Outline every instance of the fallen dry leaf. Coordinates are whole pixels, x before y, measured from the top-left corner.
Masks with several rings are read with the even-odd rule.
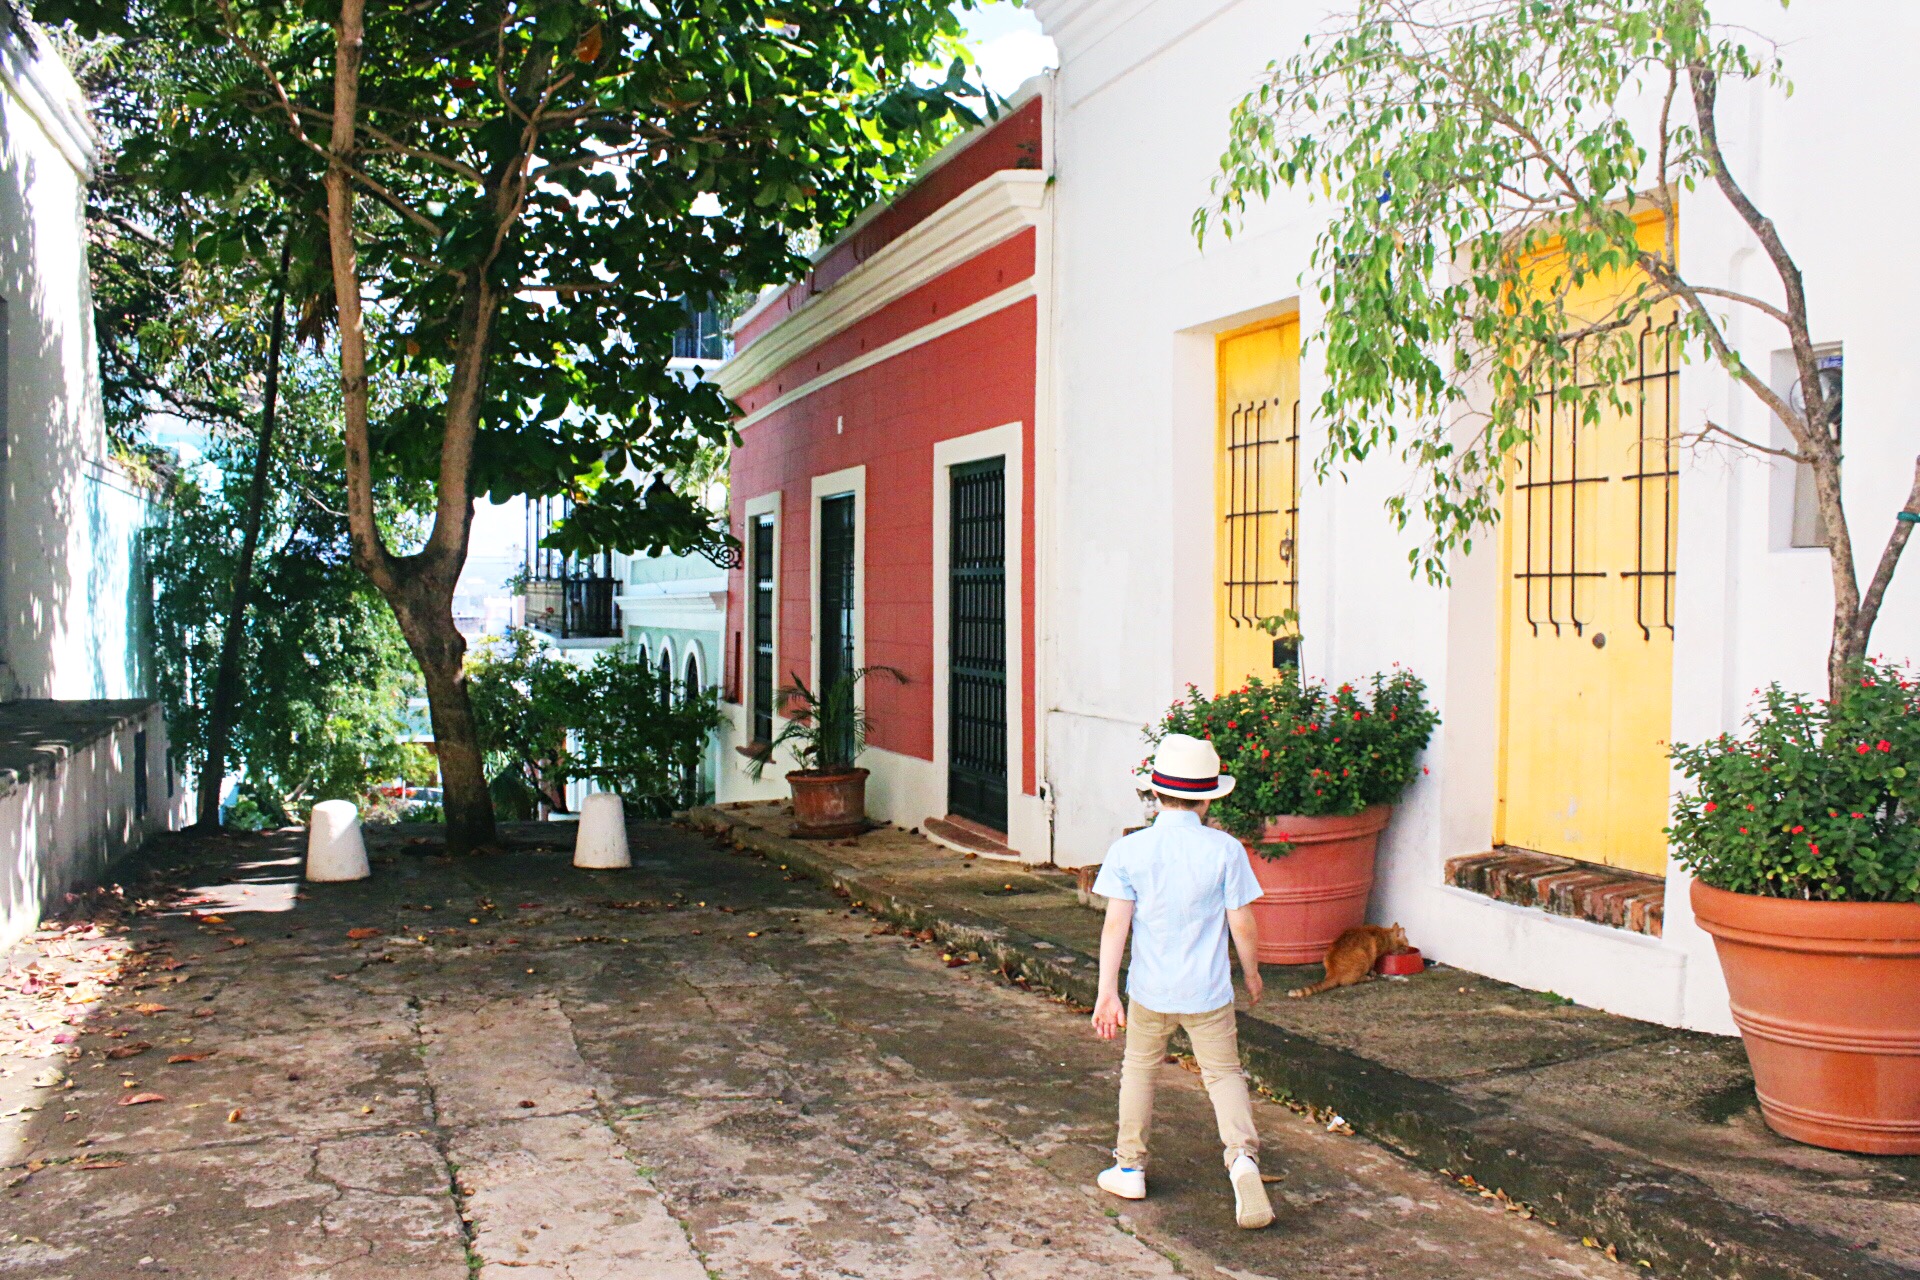
[[[537,1106],[536,1102],[529,1100],[520,1100],[517,1105],[521,1108],[526,1109],[531,1109]]]
[[[133,1006],[134,1011],[145,1016],[151,1016],[172,1011],[171,1007],[156,1003],[140,1003]]]
[[[248,939],[242,937],[236,936],[226,940],[226,946],[230,948],[236,948],[248,946]]]
[[[171,1055],[165,1060],[169,1065],[195,1063],[202,1061],[214,1055],[218,1051],[210,1050],[196,1053],[180,1053]]]
[[[351,940],[363,940],[381,936],[383,931],[379,928],[369,927],[356,927],[348,930],[346,936]]]
[[[229,1112],[227,1119],[227,1124],[239,1123],[243,1118],[243,1110],[239,1108],[235,1108]]]
[[[201,923],[214,924],[221,924],[226,923],[225,918],[218,914],[207,914],[199,917]]]
[[[153,1046],[148,1042],[141,1041],[128,1044],[116,1046],[107,1050],[105,1057],[110,1060],[120,1060],[134,1057],[149,1051]]]
[[[73,1167],[82,1170],[98,1170],[124,1167],[128,1163],[123,1160],[93,1159],[76,1163]]]
[[[119,1100],[118,1106],[130,1106],[167,1101],[166,1096],[155,1092],[140,1092],[127,1095]]]
[[[203,1008],[191,1012],[188,1016],[195,1018],[209,1018],[214,1016],[214,1010],[210,1008]]]

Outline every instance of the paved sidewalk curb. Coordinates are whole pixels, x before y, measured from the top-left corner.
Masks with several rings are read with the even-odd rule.
[[[1763,1215],[1726,1201],[1689,1174],[1601,1145],[1526,1124],[1499,1104],[1465,1095],[1242,1014],[1239,1021],[1241,1056],[1252,1080],[1284,1098],[1338,1112],[1355,1130],[1427,1168],[1467,1176],[1520,1202],[1560,1229],[1613,1246],[1623,1261],[1648,1261],[1655,1275],[1704,1280],[1913,1280],[1919,1274],[1808,1231],[1804,1225]],[[917,900],[925,896],[877,871],[843,865],[831,845],[784,837],[711,806],[690,812],[690,824],[848,894],[871,911],[903,925],[932,929],[944,944],[976,951],[998,968],[1082,1004],[1092,1005],[1097,991],[1098,961],[1073,947],[1023,931],[991,916]]]

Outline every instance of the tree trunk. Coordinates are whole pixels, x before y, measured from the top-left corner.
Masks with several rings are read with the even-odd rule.
[[[452,611],[452,580],[437,585],[431,576],[407,574],[389,598],[402,631],[424,677],[442,784],[448,852],[457,854],[473,852],[491,845],[495,837],[495,821],[464,669],[465,639],[455,627]]]
[[[197,830],[218,830],[220,793],[224,783],[234,709],[238,696],[239,668],[244,642],[244,624],[266,493],[276,419],[286,315],[286,298],[292,237],[291,228],[284,239],[275,283],[275,308],[271,324],[263,408],[246,508],[243,514],[243,541],[236,569],[208,719],[206,750],[198,788]]]

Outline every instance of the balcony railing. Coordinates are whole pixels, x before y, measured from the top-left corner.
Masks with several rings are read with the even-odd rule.
[[[526,582],[526,624],[561,639],[590,638],[617,638],[622,634],[620,611],[614,597],[620,589],[620,581],[611,577],[583,577],[562,579],[536,579]]]

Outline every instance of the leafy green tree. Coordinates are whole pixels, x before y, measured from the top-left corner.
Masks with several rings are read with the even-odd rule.
[[[1791,447],[1777,448],[1710,421],[1696,436],[1810,467],[1831,565],[1834,606],[1828,677],[1834,699],[1863,658],[1888,585],[1920,514],[1920,470],[1863,589],[1840,485],[1840,388],[1821,378],[1803,276],[1779,229],[1754,202],[1723,156],[1716,116],[1722,82],[1762,80],[1784,89],[1782,61],[1749,33],[1715,26],[1703,0],[1362,0],[1292,57],[1273,63],[1261,84],[1235,110],[1213,201],[1195,214],[1195,234],[1234,224],[1278,183],[1325,193],[1334,210],[1312,253],[1325,320],[1316,338],[1326,370],[1319,415],[1329,434],[1321,469],[1389,448],[1413,465],[1423,486],[1391,498],[1388,511],[1403,526],[1418,507],[1432,534],[1413,559],[1435,582],[1444,578],[1448,556],[1497,518],[1507,458],[1529,438],[1528,410],[1550,395],[1579,421],[1624,405],[1620,381],[1636,370],[1635,333],[1657,315],[1674,314],[1685,349],[1723,369],[1789,431]],[[1757,289],[1678,261],[1675,208],[1682,191],[1717,199],[1752,232],[1772,279]],[[1793,356],[1796,395],[1781,394],[1728,337],[1730,310],[1784,333]],[[1576,302],[1581,285],[1615,274],[1633,281],[1597,316]],[[1634,216],[1651,208],[1664,216],[1665,236],[1647,244]]]
[[[806,267],[790,247],[797,235],[835,231],[972,113],[958,99],[962,77],[916,86],[907,77],[960,35],[948,0],[659,0],[594,5],[578,0],[346,0],[302,6],[234,0],[45,0],[41,16],[93,31],[165,28],[216,65],[189,102],[123,148],[122,162],[159,188],[211,203],[260,186],[324,187],[326,240],[303,258],[327,264],[345,410],[345,449],[353,558],[391,605],[425,678],[445,781],[450,846],[468,849],[491,839],[493,818],[451,601],[478,496],[569,494],[578,504],[556,542],[572,549],[714,548],[725,540],[706,510],[662,479],[727,432],[731,408],[711,385],[677,379],[667,368],[685,302],[792,277]],[[386,474],[431,478],[437,499],[433,521],[417,545],[395,545],[381,535],[373,493]],[[201,245],[266,261],[258,230],[231,219]],[[701,196],[717,211],[695,215]]]
[[[567,811],[566,786],[571,777],[567,738],[579,669],[527,628],[517,628],[502,637],[490,637],[467,660],[467,687],[474,711],[488,788],[496,809],[514,820],[538,817],[542,806],[554,811]]]
[[[298,819],[318,799],[363,797],[374,782],[403,772],[402,712],[419,679],[391,612],[353,566],[344,511],[345,478],[339,448],[339,395],[328,361],[309,356],[289,364],[287,397],[271,460],[260,529],[254,607],[246,613],[238,665],[247,694],[234,704],[233,755],[247,809],[266,821]],[[244,541],[242,514],[249,501],[255,459],[251,441],[213,438],[209,462],[182,474],[171,497],[169,521],[151,554],[161,690],[174,749],[191,769],[206,758],[210,697],[221,655],[226,616],[208,602],[226,600]],[[387,484],[379,497],[384,526],[404,529],[418,500]]]

